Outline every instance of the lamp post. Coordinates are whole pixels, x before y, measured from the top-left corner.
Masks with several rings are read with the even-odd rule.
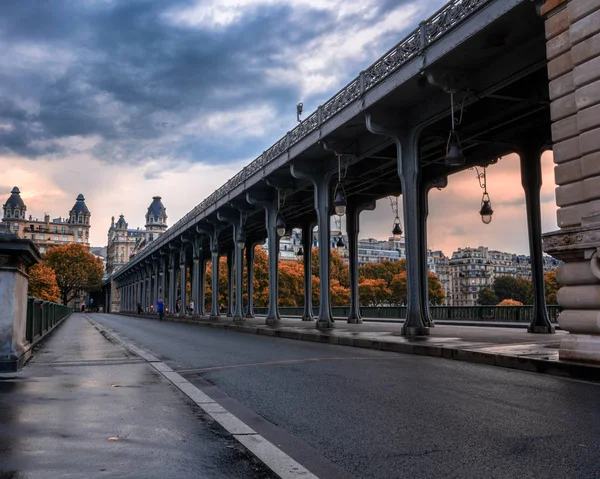
[[[452,167],[459,167],[465,165],[465,160],[458,135],[455,129],[454,104],[454,92],[450,92],[451,104],[451,128],[448,139],[446,148],[445,165]],[[461,120],[462,118],[462,111],[461,113]]]
[[[479,182],[480,187],[484,190],[481,201],[481,205],[479,213],[484,224],[490,224],[492,220],[492,216],[494,212],[491,205],[491,200],[487,191],[487,187],[486,166],[481,173],[476,166],[472,168],[474,168],[477,173],[477,178]]]

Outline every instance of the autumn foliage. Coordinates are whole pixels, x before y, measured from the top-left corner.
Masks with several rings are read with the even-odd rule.
[[[37,299],[48,301],[57,302],[60,297],[60,292],[54,270],[42,262],[32,266],[29,270],[29,275],[28,294],[35,297]]]
[[[95,257],[82,245],[75,243],[51,248],[43,257],[43,263],[54,271],[62,303],[66,305],[82,291],[88,292],[98,290],[101,286],[101,282],[103,274],[103,266],[101,260]]]
[[[406,283],[406,262],[403,260],[398,262],[389,262],[367,264],[359,268],[359,303],[364,306],[401,305],[406,303],[407,288]],[[302,306],[304,302],[304,269],[302,260],[292,261],[279,260],[279,306],[284,307]],[[348,306],[350,301],[350,281],[349,268],[337,251],[332,250],[330,268],[330,290],[332,306]],[[269,300],[268,255],[262,248],[256,248],[254,271],[254,307],[267,307]],[[319,306],[320,290],[319,251],[315,248],[312,252],[312,298],[313,306]],[[219,303],[220,309],[226,308],[228,301],[228,287],[226,258],[222,257],[219,263]],[[429,273],[429,299],[431,304],[441,304],[445,298],[440,282],[434,274]],[[206,274],[206,308],[210,309],[212,298],[212,266],[209,261]],[[244,303],[247,303],[247,269],[244,263]]]

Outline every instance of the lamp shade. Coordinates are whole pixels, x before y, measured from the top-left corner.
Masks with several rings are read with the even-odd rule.
[[[286,226],[283,218],[281,214],[282,213],[278,213],[276,222],[276,226],[277,234],[280,236],[284,236],[286,233]]]
[[[345,215],[347,204],[346,199],[343,192],[342,188],[338,185],[333,203],[336,215],[341,216]]]
[[[465,160],[457,133],[455,131],[451,131],[449,137],[446,151],[445,164],[452,167],[459,167],[465,165]]]
[[[488,198],[488,200],[484,200],[482,201],[482,205],[479,213],[480,213],[482,221],[485,225],[491,223],[492,219],[493,211],[491,207],[491,202]]]

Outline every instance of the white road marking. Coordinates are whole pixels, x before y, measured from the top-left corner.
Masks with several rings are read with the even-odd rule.
[[[282,479],[319,479],[315,475],[284,452],[255,431],[246,424],[165,364],[154,356],[138,347],[129,341],[123,339],[113,330],[103,326],[86,315],[85,316],[98,330],[103,332],[132,352],[146,360],[154,369],[168,380],[207,414],[217,422],[239,442]]]

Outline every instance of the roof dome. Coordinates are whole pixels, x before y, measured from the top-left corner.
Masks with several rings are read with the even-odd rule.
[[[71,211],[72,214],[90,214],[90,213],[85,203],[85,199],[83,195],[79,194],[77,198],[76,202]]]
[[[148,209],[147,218],[152,217],[161,217],[166,218],[166,210],[164,206],[161,201],[161,196],[154,196],[151,204]]]
[[[127,229],[128,225],[125,220],[123,214],[121,214],[116,224],[115,223],[115,228],[120,229]]]
[[[4,206],[6,208],[12,209],[17,208],[25,209],[25,204],[20,196],[20,192],[19,188],[15,186],[11,191],[11,195],[8,199]]]

